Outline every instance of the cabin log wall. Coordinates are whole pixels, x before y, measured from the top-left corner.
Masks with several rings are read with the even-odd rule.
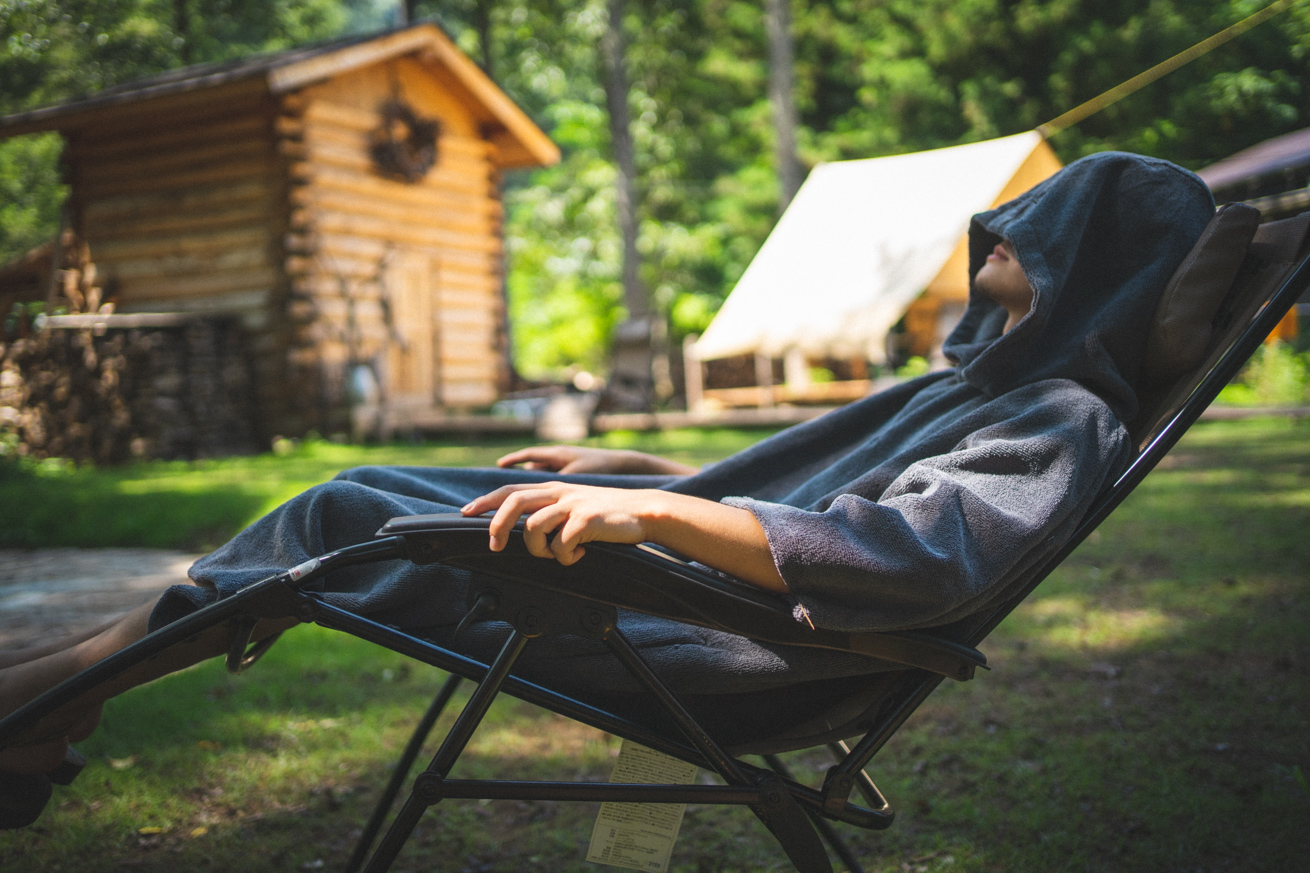
[[[295,354],[339,374],[332,382],[342,392],[349,367],[370,364],[380,380],[383,402],[392,410],[430,411],[434,407],[465,409],[488,405],[496,399],[504,376],[499,348],[504,330],[501,297],[501,207],[492,145],[482,139],[476,117],[457,97],[433,84],[431,71],[414,59],[399,59],[306,89],[295,151],[286,269],[292,288],[291,312],[298,326]],[[370,156],[371,138],[380,123],[379,109],[388,99],[404,99],[420,116],[440,120],[436,165],[414,185],[380,176]]]
[[[77,233],[88,245],[106,295],[119,312],[210,312],[237,315],[249,337],[261,438],[280,432],[300,432],[310,425],[286,371],[287,326],[282,317],[288,284],[282,272],[281,225],[285,206],[284,175],[272,131],[276,104],[265,97],[216,102],[197,95],[190,105],[176,104],[166,122],[142,127],[131,118],[70,131],[64,161],[73,192],[72,213]]]
[[[346,390],[356,366],[369,365],[380,387],[377,426],[405,428],[492,403],[509,384],[508,331],[503,295],[501,169],[554,163],[559,151],[438,29],[421,25],[374,39],[240,65],[177,71],[77,102],[0,119],[0,136],[55,129],[65,135],[64,170],[70,189],[65,232],[89,260],[81,274],[121,313],[193,313],[238,322],[251,363],[259,436],[342,431],[362,420]],[[414,184],[388,178],[375,165],[372,152],[385,104],[396,99],[440,125],[436,164]],[[14,275],[24,299],[40,299],[59,284],[48,263],[33,262]],[[74,312],[95,311],[102,300],[97,296],[53,302]]]

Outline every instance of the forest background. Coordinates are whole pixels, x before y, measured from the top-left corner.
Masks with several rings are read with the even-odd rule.
[[[964,143],[1029,130],[1268,5],[1264,0],[791,0],[798,158],[805,168],[822,161],[879,156]],[[627,0],[621,25],[626,41],[626,87],[635,165],[637,235],[643,281],[654,309],[669,319],[673,339],[702,330],[762,243],[778,215],[779,191],[769,73],[766,0]],[[601,55],[611,5],[604,0],[449,0],[411,3],[414,18],[437,21],[560,144],[565,158],[555,168],[511,174],[505,181],[508,282],[517,367],[528,377],[557,375],[569,368],[603,370],[610,332],[623,319],[622,244],[616,214],[616,181]],[[401,17],[397,0],[0,0],[0,116],[66,100],[187,63],[225,60],[395,25]],[[1310,2],[1296,0],[1287,11],[1052,139],[1063,161],[1112,147],[1162,157],[1195,169],[1268,138],[1306,126],[1306,83],[1310,81]],[[58,172],[59,138],[51,133],[0,141],[0,264],[55,235],[64,190]]]

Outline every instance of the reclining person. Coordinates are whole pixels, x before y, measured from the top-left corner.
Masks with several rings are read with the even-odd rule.
[[[1011,582],[1066,541],[1090,504],[1132,457],[1126,425],[1137,414],[1137,385],[1152,316],[1162,289],[1214,213],[1210,192],[1196,176],[1165,161],[1107,152],[1077,161],[1029,192],[973,219],[970,230],[971,302],[944,348],[956,367],[924,376],[777,434],[701,472],[649,455],[558,446],[525,449],[500,459],[502,469],[358,468],[306,492],[263,518],[190,569],[195,585],[173,587],[157,602],[83,638],[12,656],[0,675],[0,715],[106,655],[215,599],[333,549],[367,540],[391,517],[458,510],[469,516],[493,512],[489,548],[501,550],[515,521],[526,516],[525,542],[535,555],[570,565],[594,542],[652,542],[789,599],[798,621],[845,632],[942,626],[978,612],[1007,594]],[[897,667],[866,657],[827,650],[763,644],[721,632],[621,611],[619,625],[674,690],[692,695],[773,690],[811,679],[860,675]],[[327,602],[447,643],[464,610],[465,571],[394,561],[339,570],[324,580]],[[120,677],[23,738],[27,746],[0,752],[0,771],[44,772],[61,760],[65,743],[93,729],[100,701],[122,689],[227,649],[226,633],[220,627]],[[530,680],[615,694],[641,690],[599,643],[578,636],[537,640],[536,654],[515,670]],[[460,637],[463,648],[484,657],[504,636],[485,624]]]

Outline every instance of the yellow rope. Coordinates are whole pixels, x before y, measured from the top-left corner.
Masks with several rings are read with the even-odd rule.
[[[1039,126],[1036,130],[1047,138],[1073,125],[1236,37],[1291,6],[1294,0],[1279,0],[1189,48],[1046,123]]]

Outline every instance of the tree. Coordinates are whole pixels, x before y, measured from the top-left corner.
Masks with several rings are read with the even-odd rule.
[[[669,315],[674,336],[703,329],[771,229],[785,188],[770,81],[769,18],[759,0],[633,0],[623,54],[632,165],[620,168],[599,52],[609,18],[607,2],[590,0],[421,0],[414,14],[436,18],[562,146],[560,166],[505,178],[508,281],[518,367],[530,376],[561,375],[571,367],[599,368],[624,306],[624,256],[634,238],[648,312]],[[1031,129],[1268,4],[1266,0],[827,0],[790,0],[794,84],[796,152],[805,164],[934,148]],[[10,113],[57,101],[181,64],[183,47],[197,60],[225,59],[394,22],[395,0],[0,0],[0,111]],[[1064,160],[1109,147],[1158,155],[1195,169],[1259,141],[1306,125],[1304,83],[1310,80],[1310,4],[1302,3],[1053,139]],[[17,141],[0,145],[0,259],[53,234],[60,197],[54,147]],[[618,175],[627,174],[632,212],[627,239],[619,231]],[[185,11],[186,34],[174,19]]]
[[[640,257],[637,245],[637,218],[636,171],[628,105],[629,93],[625,61],[627,39],[624,29],[625,0],[608,0],[608,11],[604,35],[601,42],[601,76],[604,88],[612,153],[617,172],[615,201],[619,230],[623,242],[622,275],[623,297],[630,319],[644,318],[649,313],[649,301],[639,273]]]
[[[336,0],[284,0],[275,4],[259,0],[0,0],[0,114],[10,114],[83,96],[123,82],[184,65],[189,61],[226,60],[312,41],[337,34],[347,19],[345,8]],[[64,190],[59,178],[57,137],[46,135],[0,141],[0,189],[9,194],[0,206],[0,264],[55,235]]]
[[[779,214],[785,211],[802,183],[804,171],[796,153],[796,130],[798,123],[794,94],[794,74],[791,32],[790,0],[765,0],[769,50],[769,98],[772,105],[775,131],[775,158],[779,180]]]

